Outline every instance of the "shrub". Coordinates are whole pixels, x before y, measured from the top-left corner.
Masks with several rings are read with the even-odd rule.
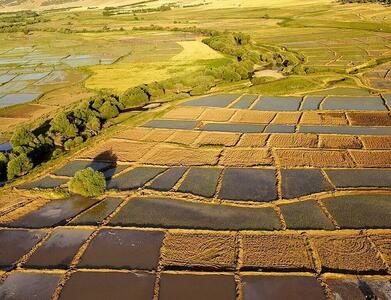
[[[22,154],[13,158],[8,162],[7,167],[7,176],[8,180],[14,179],[15,177],[19,177],[24,175],[28,173],[33,167],[33,165],[29,158],[28,158],[26,154]]]
[[[70,181],[68,185],[69,187],[69,192],[77,194],[87,197],[95,197],[103,194],[106,188],[106,181],[104,175],[100,171],[95,171],[91,168],[86,168],[75,173],[74,177]]]
[[[127,90],[122,94],[120,98],[120,102],[127,108],[139,106],[143,105],[149,102],[149,96],[146,91],[146,87],[144,86],[140,86],[136,87],[133,87]]]

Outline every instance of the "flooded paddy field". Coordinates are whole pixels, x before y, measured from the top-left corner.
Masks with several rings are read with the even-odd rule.
[[[164,84],[163,90],[148,89],[147,107],[136,95],[135,104],[128,107],[118,116],[99,123],[102,127],[95,136],[96,124],[88,124],[87,141],[71,150],[52,154],[49,160],[36,166],[26,175],[0,185],[0,226],[0,299],[179,299],[199,300],[312,299],[391,299],[391,114],[390,63],[391,17],[388,7],[372,3],[342,4],[326,0],[307,1],[273,0],[261,4],[257,0],[196,2],[187,0],[180,5],[164,0],[114,7],[88,7],[24,12],[15,22],[13,13],[0,14],[1,35],[0,60],[0,168],[3,155],[15,155],[25,150],[29,158],[37,154],[27,149],[12,148],[12,131],[22,123],[34,129],[37,122],[46,130],[55,114],[69,109],[103,89],[108,89],[122,99],[127,88],[136,87],[135,93]],[[105,181],[105,191],[98,196],[88,198],[69,193],[75,174],[88,168],[97,171]],[[219,43],[203,43],[203,38],[219,36],[219,32],[229,35],[222,45],[230,45],[230,33],[237,44],[246,43],[247,35],[252,39],[247,49],[256,49],[262,57],[249,73],[237,67],[241,60],[254,58],[250,52],[242,56],[228,48],[221,51]],[[47,133],[58,149],[68,138],[54,131]],[[78,120],[69,120],[68,133],[73,138],[72,125],[83,126]],[[186,85],[201,78],[195,92]],[[235,63],[234,73],[227,68]]]

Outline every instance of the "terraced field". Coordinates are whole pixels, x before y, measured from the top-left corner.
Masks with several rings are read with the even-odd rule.
[[[130,292],[133,299],[360,299],[370,298],[389,299],[391,286],[390,279],[391,206],[390,135],[390,96],[337,98],[333,97],[272,97],[236,94],[218,94],[181,102],[162,113],[160,118],[145,122],[137,127],[122,125],[116,134],[75,155],[73,160],[44,174],[37,180],[18,186],[19,193],[64,187],[77,170],[90,167],[106,174],[108,193],[103,198],[89,199],[73,197],[67,199],[31,201],[17,209],[10,209],[0,218],[1,264],[4,271],[0,294],[4,298],[11,293],[22,298],[33,293],[41,299],[103,299],[109,297],[119,298]]]
[[[40,7],[37,12],[0,13],[0,171],[4,170],[3,152],[11,159],[18,153],[9,142],[15,128],[24,123],[38,135],[44,132],[57,150],[66,144],[49,129],[54,113],[74,108],[81,101],[104,89],[112,91],[110,107],[124,98],[124,91],[135,87],[149,100],[119,109],[115,117],[98,121],[99,129],[73,148],[38,163],[27,174],[0,184],[0,265],[0,299],[109,299],[160,300],[359,299],[391,299],[391,18],[389,7],[375,4],[342,4],[329,0],[293,0],[146,1],[141,3],[130,0],[96,2],[89,0],[80,4],[89,7],[62,8],[81,1],[46,1],[54,10],[42,10],[41,1],[0,1],[0,5],[15,4],[10,9]],[[88,198],[70,194],[67,186],[75,173],[87,168],[102,172],[106,180],[106,190],[102,196]],[[245,77],[236,72],[243,56],[255,54],[258,61]],[[230,36],[239,45],[247,38],[251,41],[243,48],[223,49]],[[87,112],[102,117],[98,99]],[[223,43],[206,43],[203,38],[223,36]],[[222,78],[213,77],[216,70],[220,70]],[[248,51],[241,56],[233,52]]]

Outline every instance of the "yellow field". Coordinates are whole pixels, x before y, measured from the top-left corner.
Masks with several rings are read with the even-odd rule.
[[[224,56],[204,44],[200,41],[183,41],[178,43],[184,50],[170,59],[173,61],[184,62],[184,61],[188,62],[206,59],[214,59],[223,58]]]
[[[224,56],[204,44],[200,41],[183,41],[177,43],[184,49],[179,53],[167,60],[165,59],[161,61],[145,63],[118,63],[109,66],[101,65],[94,66],[90,68],[93,74],[85,83],[87,88],[96,89],[109,88],[121,93],[130,87],[162,80],[167,79],[182,72],[187,72],[196,70],[200,67],[196,61],[224,58]]]

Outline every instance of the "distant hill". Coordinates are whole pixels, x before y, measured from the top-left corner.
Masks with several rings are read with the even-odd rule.
[[[297,6],[298,0],[0,0],[0,11],[34,10],[44,10],[74,7],[89,8],[103,8],[108,6],[112,7],[126,5],[133,5],[139,8],[147,8],[160,6],[164,4],[173,3],[190,7],[196,7],[212,9],[215,8],[264,7],[276,7]],[[300,5],[330,3],[335,2],[335,0],[300,0]]]
[[[0,10],[3,11],[30,10],[42,10],[62,8],[73,7],[81,7],[85,8],[92,7],[97,7],[102,8],[108,6],[117,6],[130,4],[141,5],[146,4],[150,4],[153,2],[164,2],[166,1],[156,0],[143,1],[141,0],[0,0]]]

